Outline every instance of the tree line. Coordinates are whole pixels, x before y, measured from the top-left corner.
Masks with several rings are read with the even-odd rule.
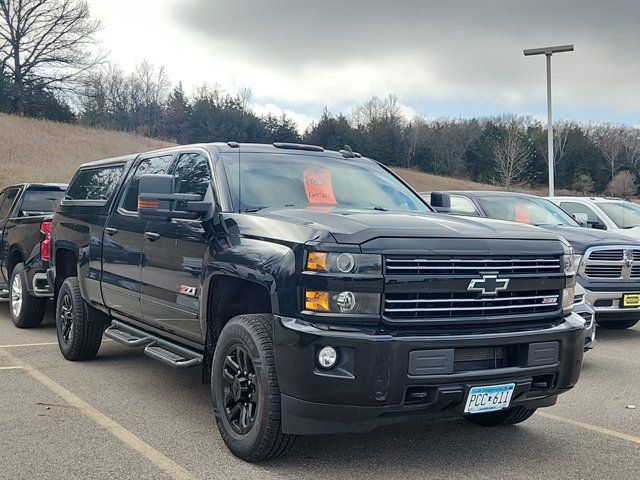
[[[573,122],[558,122],[554,127],[554,156],[548,159],[546,125],[531,117],[509,115],[487,118],[462,119],[417,117],[406,119],[397,97],[372,98],[346,112],[334,113],[325,108],[320,117],[302,132],[288,115],[257,115],[252,107],[252,97],[249,88],[231,94],[217,86],[203,85],[187,95],[180,82],[173,84],[163,69],[142,61],[131,73],[107,62],[107,56],[97,48],[96,35],[101,25],[91,18],[87,2],[78,0],[0,0],[0,111],[98,127],[134,132],[179,143],[219,141],[262,142],[304,142],[338,150],[346,145],[390,166],[410,168],[440,175],[462,177],[481,182],[490,182],[508,189],[547,184],[548,161],[556,165],[556,186],[585,194],[603,192],[627,197],[635,194],[640,154],[640,129],[615,124],[580,124]]]

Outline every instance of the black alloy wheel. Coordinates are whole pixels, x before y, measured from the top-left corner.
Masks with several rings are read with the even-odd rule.
[[[224,396],[224,413],[229,423],[236,432],[242,435],[247,433],[254,425],[259,404],[258,387],[254,365],[250,354],[242,345],[236,344],[229,349],[225,358],[222,374],[222,380]]]

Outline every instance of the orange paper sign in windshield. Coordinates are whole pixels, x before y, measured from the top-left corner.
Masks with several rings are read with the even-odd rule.
[[[322,169],[308,168],[304,170],[303,175],[304,185],[306,194],[310,203],[317,204],[337,204],[332,185],[331,172],[327,169]]]
[[[519,223],[530,224],[531,224],[531,220],[529,210],[524,206],[520,205],[516,205],[515,210],[515,221]]]

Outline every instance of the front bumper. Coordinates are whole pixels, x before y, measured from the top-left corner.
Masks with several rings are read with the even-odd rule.
[[[361,329],[330,329],[292,318],[276,317],[274,332],[275,356],[281,394],[283,432],[291,434],[311,434],[366,431],[381,425],[410,420],[462,416],[467,392],[472,386],[516,383],[511,405],[532,408],[554,405],[558,395],[572,388],[579,378],[584,348],[584,320],[574,313],[553,327],[532,331],[471,335],[400,336]],[[332,346],[338,350],[338,363],[332,370],[323,370],[316,362],[317,353],[323,346]],[[499,366],[496,353],[491,368],[484,362],[458,363],[486,351],[506,352]]]
[[[640,319],[640,307],[633,307],[631,308],[622,306],[622,299],[624,294],[635,294],[640,293],[639,290],[631,291],[597,291],[587,290],[586,296],[586,300],[588,304],[592,305],[595,311],[596,321],[605,320],[611,320],[613,321],[622,319],[618,317],[624,317],[625,319],[636,318]]]

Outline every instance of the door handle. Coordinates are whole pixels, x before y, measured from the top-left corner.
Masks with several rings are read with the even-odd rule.
[[[106,227],[105,229],[105,233],[111,236],[112,236],[118,233],[118,229],[110,227]]]
[[[160,234],[159,234],[155,232],[145,232],[144,235],[148,240],[152,241],[152,242],[157,240],[160,238]]]

